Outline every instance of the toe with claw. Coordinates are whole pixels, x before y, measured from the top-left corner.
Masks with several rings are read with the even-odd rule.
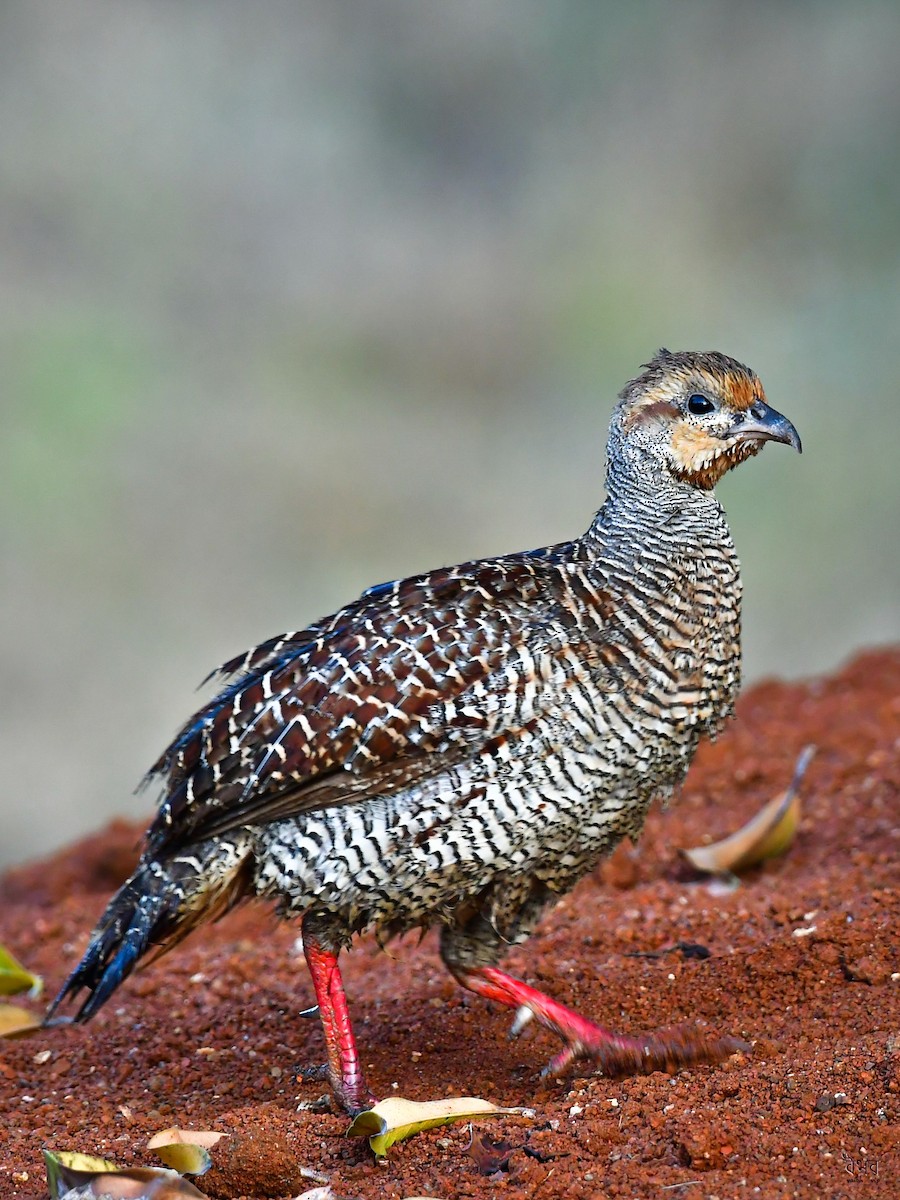
[[[720,1062],[737,1052],[749,1052],[750,1045],[742,1039],[710,1035],[694,1025],[684,1025],[640,1035],[621,1034],[590,1020],[497,968],[482,967],[453,970],[462,985],[489,999],[517,1007],[509,1037],[516,1037],[533,1019],[562,1039],[565,1045],[543,1071],[543,1076],[559,1076],[577,1060],[589,1060],[603,1074],[611,1077],[674,1070],[704,1063],[709,1064]]]

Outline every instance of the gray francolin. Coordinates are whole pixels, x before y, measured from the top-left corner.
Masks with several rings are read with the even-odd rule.
[[[726,519],[712,491],[719,478],[771,440],[802,448],[793,424],[769,407],[754,372],[720,353],[661,352],[624,388],[612,419],[607,450],[607,497],[585,535],[548,548],[462,564],[372,588],[332,616],[264,643],[220,668],[234,680],[190,719],[150,772],[165,789],[136,871],[110,902],[81,961],[51,1007],[87,988],[76,1020],[92,1016],[152,946],[165,948],[249,895],[272,899],[284,916],[298,916],[326,1041],[328,1079],[338,1101],[351,1112],[371,1102],[356,1048],[336,957],[357,932],[376,930],[381,937],[438,924],[443,962],[464,987],[519,1010],[517,1026],[532,1016],[565,1043],[548,1069],[558,1073],[574,1058],[592,1059],[605,1072],[642,1071],[723,1058],[741,1043],[688,1030],[633,1036],[610,1031],[506,974],[496,965],[509,945],[527,938],[546,904],[564,894],[626,835],[638,836],[649,806],[682,782],[701,736],[715,734],[731,714],[740,683],[740,575]]]

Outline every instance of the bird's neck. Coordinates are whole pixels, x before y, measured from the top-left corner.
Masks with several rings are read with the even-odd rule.
[[[607,498],[584,537],[585,546],[592,555],[607,557],[618,547],[630,554],[652,541],[656,545],[684,548],[686,542],[702,545],[732,545],[723,509],[711,491],[704,491],[674,478],[646,448],[628,444],[613,438],[609,446],[606,475]]]

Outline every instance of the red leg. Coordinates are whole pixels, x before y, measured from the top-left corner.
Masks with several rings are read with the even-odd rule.
[[[747,1043],[732,1037],[712,1038],[689,1026],[637,1036],[620,1034],[585,1018],[551,998],[500,970],[492,967],[469,968],[453,967],[453,972],[463,986],[491,1000],[528,1010],[514,1021],[513,1035],[519,1032],[532,1016],[566,1042],[564,1050],[554,1057],[545,1069],[544,1074],[558,1075],[575,1059],[583,1058],[595,1061],[605,1075],[648,1073],[657,1070],[671,1070],[692,1064],[718,1062],[735,1052],[749,1050]]]
[[[336,1099],[352,1115],[372,1105],[376,1099],[369,1090],[362,1073],[336,954],[324,947],[308,930],[304,929],[303,938],[304,952],[314,986],[324,1033],[328,1058],[327,1075]]]

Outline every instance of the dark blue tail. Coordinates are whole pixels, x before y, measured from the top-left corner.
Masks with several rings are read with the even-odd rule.
[[[68,998],[88,988],[88,993],[74,1017],[74,1021],[84,1021],[92,1017],[128,975],[151,945],[165,943],[177,922],[177,913],[185,893],[157,862],[141,866],[112,899],[94,932],[87,951],[50,1006],[45,1020],[50,1020],[60,1005]]]
[[[191,847],[183,856],[167,862],[146,858],[111,900],[93,934],[85,954],[52,1003],[44,1020],[49,1023],[60,1006],[69,998],[86,989],[88,993],[72,1019],[81,1023],[94,1015],[152,947],[161,953],[173,946],[198,925],[221,916],[248,892],[248,858],[234,841],[226,848],[212,841]]]

